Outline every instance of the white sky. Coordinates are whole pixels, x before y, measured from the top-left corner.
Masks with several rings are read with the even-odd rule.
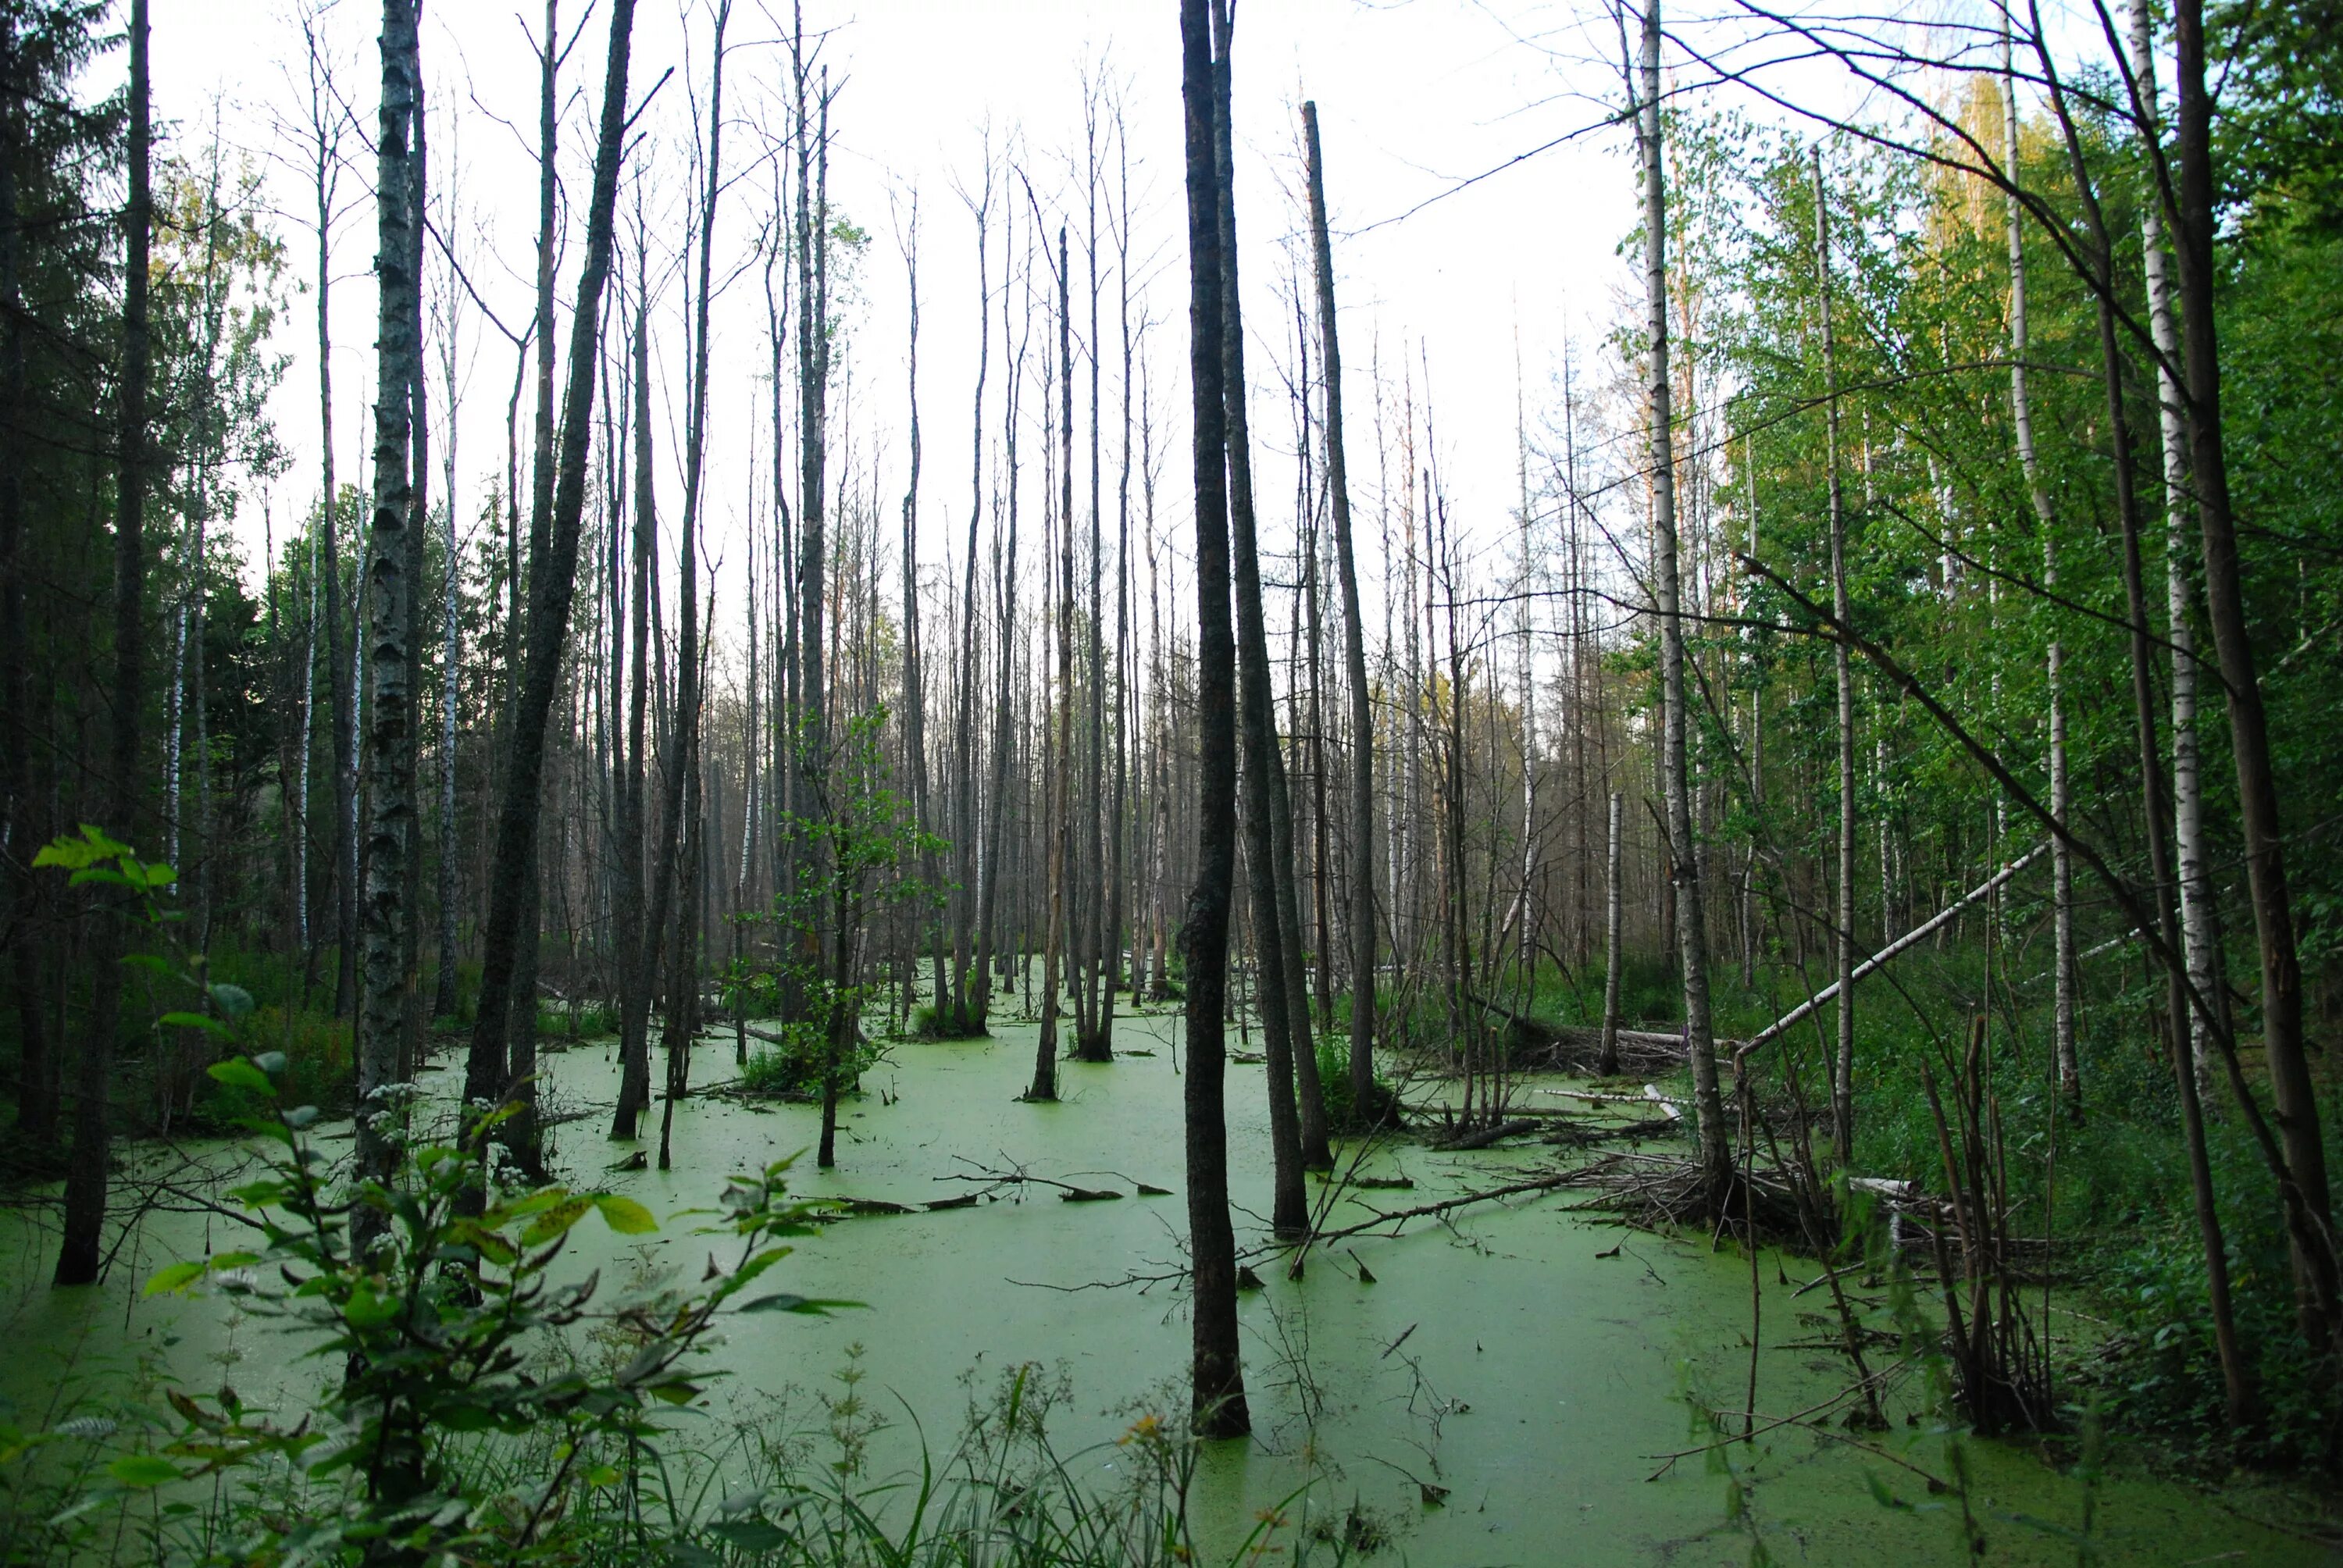
[[[1237,25],[1240,219],[1264,551],[1291,538],[1291,422],[1278,374],[1292,355],[1292,317],[1277,288],[1302,222],[1298,103],[1312,95],[1321,111],[1342,307],[1353,490],[1374,539],[1373,353],[1393,387],[1405,359],[1421,401],[1427,362],[1441,477],[1459,534],[1492,550],[1475,569],[1485,585],[1509,575],[1508,517],[1516,498],[1516,342],[1535,431],[1570,338],[1583,387],[1605,379],[1600,338],[1625,311],[1631,272],[1615,249],[1633,226],[1636,192],[1624,130],[1599,127],[1458,191],[1457,183],[1599,123],[1619,99],[1616,30],[1598,0],[1242,0]],[[851,395],[835,408],[860,465],[877,449],[877,487],[890,521],[903,486],[905,286],[890,202],[916,186],[922,208],[922,560],[932,571],[966,536],[974,230],[954,186],[978,176],[980,128],[1019,146],[1049,225],[1074,208],[1078,337],[1084,323],[1078,159],[1084,71],[1123,85],[1131,141],[1137,255],[1152,261],[1151,363],[1164,461],[1164,536],[1185,554],[1185,273],[1176,5],[1170,0],[809,0],[805,21],[842,87],[833,116],[832,202],[873,236],[849,322]],[[508,323],[527,319],[535,215],[536,68],[521,13],[541,21],[542,2],[427,0],[424,31],[436,217],[456,234],[474,282]],[[198,155],[216,100],[231,143],[295,161],[270,176],[298,287],[315,274],[298,151],[271,121],[298,109],[299,42],[288,0],[156,0],[154,50],[156,105],[183,156]],[[752,430],[763,425],[764,298],[752,272],[717,302],[707,524],[723,624],[734,624]],[[685,255],[689,102],[704,86],[710,0],[639,0],[631,80],[638,98],[672,67],[648,116],[642,152],[656,270]],[[371,206],[357,199],[337,236],[334,357],[338,476],[365,484],[372,379]],[[728,75],[726,168],[738,171],[758,150],[750,122],[785,126],[785,5],[736,0]],[[503,464],[512,350],[471,311],[459,336],[468,377],[457,430],[464,518],[474,518]],[[295,467],[274,487],[280,548],[291,518],[314,503],[318,475],[312,303],[293,298],[278,344],[292,358],[274,409]],[[598,1],[565,70],[564,176],[571,235],[557,294],[565,317],[574,286],[609,0]],[[670,270],[654,346],[662,519],[679,512],[686,362],[679,275]],[[350,105],[371,123],[377,6],[344,0],[328,15]],[[770,199],[761,177],[734,186],[722,207],[718,275],[742,264]],[[1892,111],[1827,66],[1785,63],[1766,78],[1807,103]],[[1972,0],[1931,0],[1899,22],[1845,14],[1865,33],[1992,19]],[[1111,531],[1117,382],[1111,275],[1105,307],[1106,500]],[[1704,40],[1746,30],[1745,15],[1721,3],[1708,19],[1676,13]],[[997,308],[987,423],[997,432],[1003,381]],[[247,504],[238,525],[250,559],[259,556],[260,508]],[[347,195],[362,198],[370,167],[355,140]],[[1038,429],[1027,425],[1027,484],[1040,485]],[[2062,38],[2086,23],[2061,3],[2048,15]],[[1029,554],[1038,551],[1039,490],[1028,489]],[[1087,421],[1088,369],[1078,363],[1078,427]],[[435,445],[447,410],[434,363]],[[588,0],[562,0],[566,30]]]
[[[1607,20],[1587,35],[1567,5],[1250,0],[1238,9],[1239,180],[1265,543],[1285,536],[1291,513],[1290,421],[1269,353],[1290,358],[1291,320],[1276,292],[1282,246],[1301,226],[1298,102],[1315,95],[1326,152],[1351,403],[1353,467],[1364,505],[1374,476],[1369,361],[1379,338],[1387,379],[1403,354],[1428,356],[1443,477],[1459,527],[1494,538],[1514,499],[1515,327],[1535,407],[1570,331],[1584,364],[1624,273],[1613,250],[1632,222],[1634,179],[1620,132],[1599,132],[1380,227],[1457,181],[1597,119],[1617,90]],[[853,6],[814,1],[806,25],[833,30],[823,55],[844,85],[834,115],[833,202],[873,234],[854,320],[852,434],[860,450],[877,431],[889,513],[902,488],[904,286],[889,194],[919,187],[922,215],[923,560],[965,536],[974,227],[952,188],[977,175],[979,127],[1018,136],[1048,219],[1081,197],[1068,173],[1080,150],[1083,70],[1126,82],[1140,252],[1154,259],[1152,377],[1158,404],[1185,404],[1185,280],[1176,9],[1170,2],[1081,5],[1021,0],[887,0]],[[508,323],[525,321],[534,219],[535,67],[518,7],[428,0],[424,35],[436,189],[458,191],[473,280]],[[194,156],[218,96],[231,143],[299,156],[269,117],[296,110],[299,43],[286,0],[160,0],[154,9],[157,113]],[[637,95],[674,66],[651,114],[655,246],[683,246],[687,79],[705,77],[707,5],[671,0],[641,0],[632,69]],[[753,273],[718,302],[709,458],[713,546],[734,564],[764,338],[763,298]],[[359,204],[337,236],[335,318],[338,476],[364,484],[372,376],[371,209]],[[458,435],[468,518],[501,466],[512,351],[473,314],[461,337],[470,371]],[[292,301],[279,345],[293,359],[274,407],[295,467],[276,485],[278,545],[318,482],[313,305],[306,294]],[[782,123],[786,52],[754,45],[780,28],[741,0],[728,74],[728,168],[754,155],[754,139],[736,115]],[[577,205],[558,294],[565,315],[572,291],[608,8],[603,0],[566,67],[565,182]],[[679,288],[671,287],[658,359],[663,511],[678,509],[685,362]],[[375,10],[347,0],[331,15],[351,106],[371,120]],[[315,268],[298,169],[270,173],[296,277],[306,291]],[[718,267],[744,256],[769,198],[747,182],[726,197]],[[1165,510],[1184,533],[1185,443],[1178,424],[1166,429]],[[1111,274],[1106,309],[1107,506],[1112,508],[1116,390]],[[997,423],[1002,377],[996,338],[988,419]],[[247,506],[240,529],[258,556],[259,508]],[[1081,218],[1076,211],[1077,322],[1082,324]],[[564,0],[565,29],[581,14],[580,0]]]

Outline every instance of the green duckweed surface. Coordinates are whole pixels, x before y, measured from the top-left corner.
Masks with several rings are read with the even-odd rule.
[[[1255,1438],[1209,1447],[1191,1503],[1208,1561],[1225,1558],[1271,1510],[1293,1532],[1359,1509],[1389,1540],[1374,1560],[1427,1564],[1745,1563],[1755,1534],[1779,1562],[1878,1564],[1968,1561],[1960,1499],[1928,1489],[1956,1464],[1941,1432],[1907,1422],[1919,1390],[1899,1390],[1892,1432],[1861,1447],[1794,1422],[1715,1453],[1665,1457],[1715,1441],[1693,1404],[1741,1410],[1748,1379],[1752,1271],[1738,1251],[1619,1230],[1562,1192],[1483,1204],[1312,1252],[1300,1282],[1265,1252],[1242,1307]],[[623,1191],[665,1217],[710,1201],[728,1175],[801,1151],[797,1191],[914,1205],[987,1187],[983,1172],[1011,1171],[1124,1196],[1076,1203],[1041,1184],[994,1188],[975,1207],[841,1220],[783,1265],[789,1290],[869,1303],[827,1320],[769,1313],[735,1322],[715,1359],[732,1374],[705,1402],[708,1423],[820,1415],[816,1398],[852,1360],[883,1429],[872,1441],[867,1473],[883,1480],[950,1446],[966,1404],[1029,1362],[1071,1386],[1051,1425],[1071,1468],[1108,1486],[1129,1456],[1114,1441],[1148,1411],[1177,1409],[1186,1358],[1178,1015],[1119,1020],[1112,1064],[1060,1063],[1061,1103],[1019,1101],[1032,1070],[1034,1027],[1010,1023],[991,1041],[895,1044],[847,1108],[837,1170],[814,1170],[815,1110],[696,1095],[676,1107],[674,1170],[614,1171],[631,1149],[604,1138],[616,1068],[605,1042],[549,1058],[547,1091],[556,1165],[573,1184]],[[141,1298],[136,1287],[162,1263],[236,1244],[236,1223],[196,1202],[244,1153],[224,1142],[134,1151],[121,1202],[152,1199],[97,1291],[50,1291],[51,1236],[21,1212],[0,1233],[1,1394],[25,1423],[49,1421],[92,1390],[134,1391],[158,1374],[292,1404],[327,1372],[269,1327],[236,1319],[226,1299]],[[2118,1467],[2097,1487],[2091,1563],[2328,1563],[2322,1546],[2247,1517],[2230,1499]],[[1974,1527],[1994,1563],[2076,1563],[2086,1489],[2019,1447],[1963,1442]],[[1756,1271],[1764,1300],[1755,1409],[1784,1416],[1825,1401],[1848,1382],[1824,1292],[1794,1294],[1815,1266],[1766,1255]],[[1336,1226],[1548,1172],[1559,1156],[1539,1145],[1444,1155],[1403,1142],[1372,1153],[1356,1169],[1414,1186],[1318,1196]],[[1261,1067],[1230,1068],[1231,1175],[1242,1248],[1260,1245],[1271,1201]],[[687,1220],[640,1240],[581,1227],[570,1262],[618,1279],[649,1267],[697,1277],[706,1261]],[[692,1069],[695,1087],[719,1087],[737,1072],[727,1029],[704,1041]],[[450,1095],[457,1073],[443,1064],[425,1086]]]

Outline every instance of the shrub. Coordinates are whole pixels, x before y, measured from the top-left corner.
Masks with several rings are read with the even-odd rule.
[[[961,1007],[946,1007],[937,1003],[923,1003],[914,1008],[911,1019],[911,1033],[916,1038],[933,1040],[950,1040],[988,1038],[990,1032],[986,1025]]]
[[[1372,1080],[1373,1102],[1363,1117],[1352,1096],[1347,1041],[1331,1038],[1322,1038],[1315,1044],[1315,1055],[1330,1129],[1339,1132],[1356,1132],[1393,1121],[1399,1105],[1397,1094],[1379,1074]]]
[[[785,1044],[768,1044],[752,1054],[739,1075],[740,1092],[754,1097],[804,1101],[819,1101],[821,1095],[825,1043],[816,1027],[802,1023],[783,1025],[780,1030]],[[858,1082],[861,1072],[876,1062],[880,1052],[859,1036],[841,1068],[841,1083],[850,1087]]]

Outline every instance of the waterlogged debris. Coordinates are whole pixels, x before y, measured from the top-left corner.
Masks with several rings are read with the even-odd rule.
[[[1378,1282],[1377,1278],[1357,1255],[1354,1249],[1344,1249],[1351,1257],[1356,1268],[1359,1283],[1371,1285]]]
[[[1237,1286],[1240,1291],[1259,1291],[1265,1288],[1263,1282],[1254,1270],[1250,1265],[1240,1265],[1237,1274]]]
[[[1085,1202],[1120,1200],[1124,1194],[1111,1190],[1088,1189],[1068,1185],[1060,1194],[1061,1201],[1072,1202]]]
[[[1151,1185],[1145,1182],[1138,1182],[1134,1184],[1139,1196],[1169,1196],[1172,1194],[1171,1190]]]
[[[927,1211],[933,1211],[973,1208],[978,1204],[979,1194],[971,1192],[950,1198],[928,1201],[922,1205]]]

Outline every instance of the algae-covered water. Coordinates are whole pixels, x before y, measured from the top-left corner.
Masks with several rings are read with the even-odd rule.
[[[1301,1282],[1268,1257],[1242,1307],[1254,1439],[1208,1447],[1191,1503],[1209,1560],[1227,1554],[1272,1507],[1292,1523],[1359,1509],[1390,1537],[1378,1560],[1423,1564],[1747,1563],[1755,1532],[1776,1561],[1873,1564],[1967,1561],[1961,1502],[1923,1480],[1956,1473],[1943,1435],[1901,1420],[1868,1451],[1793,1422],[1716,1455],[1664,1456],[1714,1441],[1690,1402],[1739,1411],[1747,1394],[1752,1272],[1738,1251],[1619,1230],[1561,1192],[1473,1206],[1312,1253]],[[1112,1064],[1061,1063],[1061,1104],[1021,1103],[1035,1042],[1030,1023],[979,1043],[896,1043],[848,1108],[836,1171],[793,1172],[799,1192],[920,1204],[981,1186],[961,1179],[1004,1169],[1125,1195],[1119,1201],[1065,1202],[1049,1187],[1010,1188],[973,1208],[845,1220],[783,1264],[787,1290],[869,1303],[829,1319],[769,1314],[734,1320],[715,1359],[733,1375],[711,1395],[711,1422],[779,1404],[804,1414],[851,1360],[865,1400],[892,1424],[872,1441],[869,1472],[883,1477],[949,1445],[969,1399],[1027,1362],[1071,1383],[1051,1426],[1072,1471],[1109,1486],[1128,1453],[1111,1441],[1147,1409],[1177,1409],[1189,1345],[1184,1298],[1176,1283],[1184,1231],[1177,1015],[1119,1020]],[[104,1288],[51,1291],[52,1237],[21,1214],[0,1235],[0,1396],[34,1424],[92,1391],[132,1392],[157,1370],[203,1386],[231,1380],[246,1399],[297,1399],[325,1373],[267,1326],[236,1320],[224,1299],[141,1298],[136,1287],[163,1263],[236,1244],[233,1223],[185,1204],[157,1206],[128,1231]],[[695,1095],[675,1109],[675,1170],[611,1171],[628,1151],[602,1136],[616,1078],[608,1046],[596,1043],[548,1059],[548,1106],[591,1113],[552,1132],[554,1161],[573,1183],[626,1191],[663,1217],[711,1201],[727,1176],[811,1147],[816,1111]],[[2090,1562],[2325,1563],[2325,1548],[2245,1517],[2224,1499],[2168,1480],[2117,1473],[2097,1485]],[[2075,1563],[2086,1490],[2026,1451],[1968,1442],[1968,1513],[1994,1563]],[[1756,1410],[1785,1416],[1825,1400],[1849,1382],[1822,1291],[1795,1296],[1815,1265],[1766,1256],[1757,1270],[1764,1298]],[[1338,1226],[1555,1169],[1544,1147],[1441,1155],[1404,1142],[1373,1155],[1360,1170],[1415,1183],[1338,1198],[1327,1223]],[[1230,1070],[1232,1186],[1242,1247],[1266,1230],[1270,1162],[1260,1066]],[[582,1226],[571,1262],[617,1278],[648,1266],[699,1276],[704,1247],[682,1222],[635,1241]],[[136,1153],[130,1173],[220,1171],[242,1156],[226,1143]],[[693,1066],[695,1086],[717,1086],[736,1073],[727,1031],[709,1036]],[[454,1073],[442,1067],[426,1087],[452,1094]]]

